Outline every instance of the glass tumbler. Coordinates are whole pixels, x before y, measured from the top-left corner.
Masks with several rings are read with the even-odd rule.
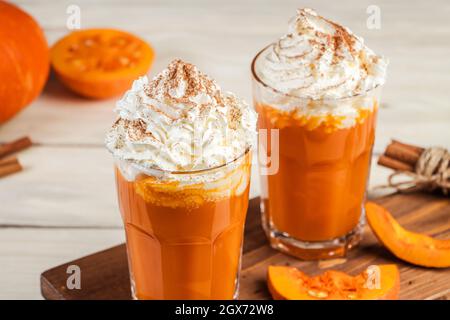
[[[259,155],[267,158],[276,170],[261,176],[262,192],[261,200],[262,220],[263,227],[272,247],[299,258],[309,260],[322,259],[345,256],[347,250],[359,242],[364,221],[364,203],[375,134],[376,115],[379,103],[380,86],[363,94],[346,98],[314,100],[306,97],[284,94],[264,83],[258,76],[258,59],[270,46],[258,53],[252,63],[252,77],[254,104],[259,115],[258,126],[260,130]],[[261,129],[266,129],[265,141],[261,141]]]
[[[116,161],[115,171],[119,205],[124,224],[133,299],[232,299],[238,296],[238,282],[242,249],[244,225],[248,204],[251,158],[251,152],[247,151],[244,155],[222,166],[205,170],[185,172],[167,172],[145,169],[125,160]]]

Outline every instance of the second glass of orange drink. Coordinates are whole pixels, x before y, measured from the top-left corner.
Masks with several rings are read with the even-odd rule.
[[[201,72],[193,65],[176,59],[163,71],[150,82],[145,77],[138,79],[117,105],[118,119],[107,134],[106,143],[116,160],[115,169],[119,204],[125,228],[132,292],[134,299],[232,299],[237,297],[244,225],[248,203],[250,177],[251,151],[256,129],[256,114],[248,105],[230,93],[223,93],[213,80]]]
[[[363,208],[375,134],[376,113],[378,109],[380,88],[384,82],[387,62],[364,45],[363,40],[353,34],[350,30],[320,16],[311,9],[300,9],[290,24],[288,34],[259,52],[252,62],[253,88],[255,107],[259,114],[258,128],[268,130],[265,141],[259,141],[260,153],[270,159],[270,165],[275,169],[261,176],[262,188],[261,204],[263,225],[272,247],[302,259],[321,259],[344,256],[347,250],[359,242],[364,218]]]

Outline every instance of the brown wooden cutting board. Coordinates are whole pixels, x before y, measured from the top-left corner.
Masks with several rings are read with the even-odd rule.
[[[46,271],[41,276],[41,285],[42,295],[47,299],[130,299],[130,288],[125,245],[121,245],[78,259]],[[434,269],[417,267],[400,261],[387,251],[375,238],[367,226],[364,238],[360,245],[349,253],[345,262],[331,267],[352,274],[357,274],[372,264],[395,263],[399,266],[401,279],[400,299],[450,299],[450,268],[444,269]],[[272,264],[296,266],[307,273],[314,274],[323,272],[326,268],[323,262],[308,262],[300,261],[271,249],[268,245],[260,224],[259,199],[251,199],[246,224],[243,262],[241,276],[240,299],[271,299],[266,286],[266,275],[267,267]],[[380,204],[389,209],[402,225],[411,230],[421,232],[441,238],[450,238],[450,200],[441,196],[418,194],[409,195],[395,195],[376,200]],[[70,290],[66,288],[66,281],[68,276],[66,272],[69,265],[77,265],[82,269],[81,280],[81,290]]]

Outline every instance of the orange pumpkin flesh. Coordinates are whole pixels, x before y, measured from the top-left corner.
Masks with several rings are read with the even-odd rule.
[[[377,237],[396,257],[409,263],[421,266],[441,268],[450,267],[450,240],[443,240],[435,239],[426,235],[405,230],[392,216],[386,209],[372,202],[367,202],[365,206],[366,210],[366,217],[371,228]]]
[[[399,273],[396,265],[379,265],[379,287],[370,289],[367,286],[368,273],[365,271],[356,276],[351,276],[345,273],[333,270],[327,271],[320,275],[312,277],[308,276],[296,268],[283,266],[269,266],[268,273],[268,286],[273,298],[277,300],[393,300],[398,299],[399,285]]]
[[[47,43],[43,32],[35,20],[29,15],[14,5],[0,1],[0,109],[0,123],[7,121],[32,102],[41,92],[46,82],[49,71],[49,52]]]
[[[51,49],[51,63],[58,77],[68,88],[81,95],[90,98],[109,98],[120,94],[127,90],[135,79],[147,73],[154,58],[154,51],[146,42],[129,33],[111,29],[89,29],[87,30],[75,31],[58,41]]]

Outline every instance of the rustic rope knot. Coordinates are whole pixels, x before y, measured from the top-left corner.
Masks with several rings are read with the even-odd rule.
[[[397,171],[391,174],[388,178],[388,187],[392,187],[401,192],[408,192],[422,190],[432,191],[440,187],[445,195],[447,195],[450,189],[450,152],[444,148],[438,147],[431,147],[423,151],[418,160],[415,167],[415,172],[403,171]],[[408,178],[400,181],[396,181],[399,177]]]

